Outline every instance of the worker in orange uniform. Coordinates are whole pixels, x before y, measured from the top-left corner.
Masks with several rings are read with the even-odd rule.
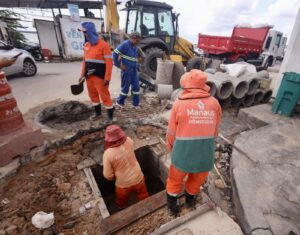
[[[214,162],[215,139],[218,135],[218,126],[220,122],[222,112],[219,103],[214,97],[210,96],[209,88],[206,84],[207,76],[201,70],[192,70],[182,76],[180,82],[183,92],[173,105],[167,131],[167,147],[171,154],[171,164],[168,175],[166,188],[167,194],[167,203],[170,214],[177,215],[180,211],[178,196],[182,189],[182,184],[186,176],[185,187],[185,207],[191,207],[195,206],[196,196],[200,191],[200,187],[206,180],[209,171],[213,168]]]
[[[143,200],[149,196],[147,190],[143,173],[142,172],[139,163],[138,163],[134,152],[134,148],[132,139],[126,136],[124,132],[119,126],[115,125],[111,125],[106,128],[105,137],[105,143],[104,147],[105,151],[103,157],[103,174],[106,179],[111,180],[115,179],[116,191],[116,203],[119,209],[126,208],[131,192],[135,192],[139,201]]]
[[[109,89],[109,85],[111,78],[113,63],[112,59],[112,55],[110,47],[105,41],[100,38],[96,30],[94,23],[90,22],[83,22],[82,25],[82,29],[78,29],[83,32],[85,37],[86,42],[84,46],[84,56],[82,66],[82,71],[81,76],[86,78],[88,93],[95,110],[95,115],[91,118],[94,120],[101,116],[101,102],[107,110],[109,119],[111,122],[113,119],[114,107],[111,99]]]

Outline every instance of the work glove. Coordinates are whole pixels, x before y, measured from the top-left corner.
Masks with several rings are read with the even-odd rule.
[[[110,82],[111,81],[104,80],[104,86],[108,86]]]

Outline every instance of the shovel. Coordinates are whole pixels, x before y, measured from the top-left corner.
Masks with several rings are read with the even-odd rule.
[[[85,77],[84,77],[80,80],[79,84],[75,84],[70,86],[71,90],[71,93],[74,95],[79,95],[84,89],[84,85]]]
[[[75,84],[70,86],[71,90],[71,92],[73,95],[77,95],[81,94],[84,89],[84,84],[86,77],[87,76],[92,75],[95,71],[95,69],[90,69],[89,71],[88,69],[86,76],[82,77],[79,82],[79,84]]]

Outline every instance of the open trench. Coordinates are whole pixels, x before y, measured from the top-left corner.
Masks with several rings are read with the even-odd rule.
[[[137,159],[145,176],[148,191],[151,199],[138,202],[133,194],[130,199],[129,207],[119,212],[115,205],[114,182],[106,180],[102,174],[102,158],[105,126],[85,132],[84,131],[59,146],[48,147],[46,154],[31,161],[18,169],[17,173],[0,184],[0,201],[6,200],[7,203],[0,203],[0,232],[5,230],[15,225],[15,234],[41,234],[48,235],[61,233],[65,235],[72,234],[92,235],[103,234],[148,234],[174,218],[168,215],[165,204],[165,194],[164,190],[170,162],[164,142],[165,134],[165,129],[154,125],[145,124],[128,127],[123,126],[126,132],[135,142]],[[228,186],[224,188],[220,186],[216,187],[215,182],[219,177],[213,170],[203,189],[215,202],[219,206],[233,218],[234,216],[230,183],[229,166],[231,151],[227,144],[220,144],[216,153],[216,165],[223,176]],[[37,230],[31,223],[32,216],[39,211],[54,212],[55,224],[46,231]],[[185,214],[189,210],[182,210],[181,215]]]

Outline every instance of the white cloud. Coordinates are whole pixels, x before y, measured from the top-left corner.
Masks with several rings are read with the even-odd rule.
[[[173,10],[180,13],[179,19],[180,35],[188,39],[193,43],[197,43],[198,37],[198,33],[220,35],[226,35],[230,36],[234,25],[243,23],[258,24],[270,24],[275,26],[274,28],[285,33],[289,36],[296,16],[297,10],[300,6],[300,0],[250,0],[252,1],[246,0],[213,0],[209,1],[205,0],[168,0],[167,3],[173,6]]]

